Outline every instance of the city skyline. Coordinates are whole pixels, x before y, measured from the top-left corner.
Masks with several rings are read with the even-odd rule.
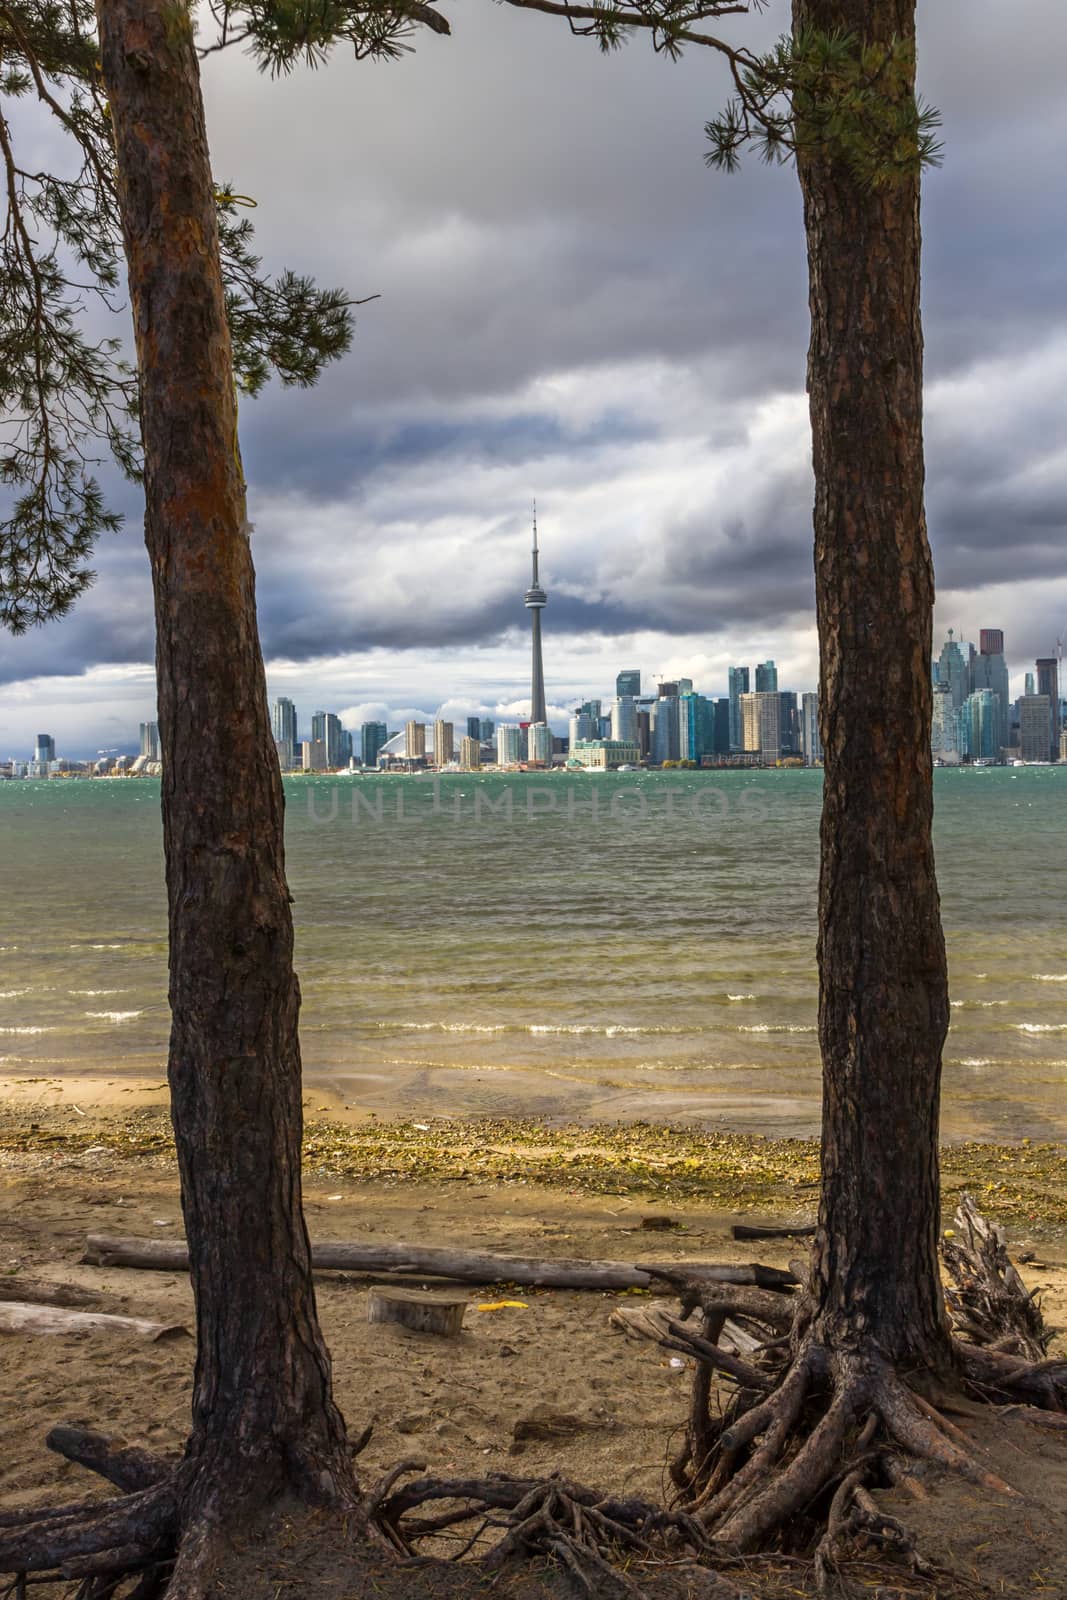
[[[354,97],[345,74],[292,74],[265,122],[254,65],[228,53],[204,63],[214,160],[258,198],[257,243],[272,270],[283,265],[382,299],[360,309],[353,351],[309,394],[272,387],[240,412],[270,693],[343,711],[393,695],[394,709],[436,711],[443,681],[458,704],[494,713],[529,696],[529,624],[514,603],[529,580],[529,504],[536,489],[551,537],[549,701],[560,713],[609,682],[616,661],[719,685],[728,666],[773,651],[785,683],[815,684],[808,417],[804,388],[808,309],[796,175],[750,163],[737,179],[705,171],[703,122],[729,95],[727,77],[696,51],[674,66],[634,49],[612,57],[493,7],[476,27],[456,24],[446,67],[434,42],[397,66],[367,67]],[[1058,445],[1067,360],[1067,312],[1046,264],[1062,257],[1056,134],[1067,126],[1057,67],[1067,12],[1051,0],[970,7],[966,70],[951,8],[922,7],[919,42],[923,94],[944,113],[945,166],[927,176],[924,193],[928,509],[938,586],[937,638],[974,615],[999,619],[1020,663],[1051,654],[1067,620],[1062,528],[1067,468]],[[29,751],[38,726],[87,751],[129,742],[151,708],[152,612],[137,493],[118,487],[127,525],[99,545],[97,585],[62,623],[0,644],[0,750]],[[306,126],[350,151],[343,174],[313,168],[292,129]],[[1019,119],[999,68],[1009,56],[1027,89],[1027,118]],[[522,149],[516,107],[542,122],[537,149]],[[705,264],[727,237],[732,244],[713,292]],[[772,37],[786,13],[779,4],[761,22]],[[1050,135],[1035,148],[1029,132],[1038,120]],[[551,118],[543,118],[544,83],[553,85]],[[604,141],[617,157],[604,173]]]

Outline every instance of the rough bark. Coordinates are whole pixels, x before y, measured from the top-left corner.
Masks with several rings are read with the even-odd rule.
[[[948,1021],[947,976],[932,847],[931,634],[934,585],[924,512],[919,174],[878,190],[859,183],[840,156],[809,150],[799,156],[809,263],[811,330],[808,373],[816,493],[814,514],[817,609],[821,652],[820,715],[825,761],[819,900],[820,1039],[824,1072],[821,1205],[814,1249],[815,1328],[834,1347],[873,1340],[893,1363],[945,1368],[950,1347],[936,1262],[939,1212],[938,1123],[942,1048]],[[915,38],[915,0],[793,0],[794,27],[851,31],[870,41]]]
[[[300,1186],[301,1094],[292,926],[283,855],[283,794],[271,732],[255,611],[255,591],[211,174],[190,12],[174,0],[98,0],[102,69],[115,131],[120,199],[142,392],[147,542],[154,585],[164,838],[169,909],[171,1033],[169,1079],[197,1315],[198,1350],[186,1482],[224,1486],[230,1495],[292,1490],[309,1497],[335,1498],[351,1485],[343,1422],[331,1396],[330,1362],[317,1322]]]

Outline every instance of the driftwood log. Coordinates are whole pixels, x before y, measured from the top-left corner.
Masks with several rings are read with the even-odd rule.
[[[397,1324],[411,1331],[429,1333],[444,1337],[456,1338],[461,1331],[468,1300],[467,1295],[420,1291],[402,1288],[380,1287],[370,1290],[367,1310],[368,1322]]]
[[[141,1337],[156,1341],[169,1336],[188,1335],[189,1330],[179,1324],[166,1324],[144,1319],[19,1302],[0,1302],[0,1333],[24,1333],[46,1335],[101,1332]]]
[[[312,1258],[315,1269],[440,1278],[483,1285],[501,1282],[537,1287],[603,1290],[650,1287],[656,1277],[684,1273],[689,1280],[717,1283],[785,1287],[793,1282],[791,1274],[753,1264],[726,1265],[699,1263],[632,1263],[515,1257],[403,1243],[324,1242],[312,1246]],[[89,1235],[82,1261],[91,1265],[183,1272],[188,1269],[188,1251],[184,1241],[118,1236]]]
[[[67,1283],[56,1283],[23,1276],[7,1276],[0,1279],[0,1295],[4,1302],[17,1302],[85,1309],[104,1307],[108,1302],[107,1296],[98,1291]]]
[[[781,1226],[735,1224],[731,1230],[732,1237],[739,1241],[771,1240],[813,1237],[816,1230],[814,1225],[797,1225],[785,1227]]]

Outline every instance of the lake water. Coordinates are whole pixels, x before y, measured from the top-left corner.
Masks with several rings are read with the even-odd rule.
[[[819,1086],[814,952],[820,772],[786,771],[482,776],[289,779],[286,784],[288,853],[303,995],[303,1050],[309,1080],[331,1085],[350,1103],[387,1112],[531,1112],[549,1116],[656,1117],[807,1134],[818,1124]],[[158,784],[152,780],[0,783],[0,1072],[18,1076],[87,1072],[158,1077],[165,1069],[167,1033],[165,921]],[[1067,769],[944,769],[935,775],[937,858],[951,968],[952,1026],[946,1051],[946,1132],[953,1136],[1062,1137],[1067,1130]]]

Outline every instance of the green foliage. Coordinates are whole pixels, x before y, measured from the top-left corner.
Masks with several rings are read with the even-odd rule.
[[[895,39],[886,44],[865,43],[855,34],[840,31],[827,33],[812,29],[779,40],[773,51],[761,56],[736,55],[733,65],[738,95],[704,128],[712,147],[705,158],[710,166],[735,171],[743,148],[752,144],[765,162],[781,163],[800,155],[822,156],[845,164],[859,183],[873,190],[892,186],[929,165],[939,164],[942,151],[935,132],[941,122],[938,112],[917,99],[914,92],[915,60],[913,42]]]
[[[118,529],[121,518],[105,504],[95,471],[110,460],[132,480],[140,476],[137,374],[123,356],[128,327],[101,337],[100,330],[125,311],[118,299],[125,277],[109,110],[99,69],[94,5],[88,0],[0,0],[0,178],[7,207],[0,249],[0,624],[16,632],[63,615],[92,582],[91,556],[99,535]],[[226,187],[218,191],[220,247],[236,383],[247,394],[256,395],[274,372],[285,385],[310,386],[352,343],[354,299],[290,271],[269,278],[253,251],[251,223],[238,214],[239,197]],[[447,21],[420,0],[352,7],[327,0],[215,5],[218,33],[202,54],[242,41],[263,66],[281,71],[302,59],[317,65],[336,41],[348,42],[357,55],[396,56],[415,24],[448,33]],[[33,111],[58,123],[68,137],[69,158],[61,171],[43,171],[17,150],[39,142]],[[183,0],[176,0],[168,24],[175,39],[189,34],[192,13]]]

